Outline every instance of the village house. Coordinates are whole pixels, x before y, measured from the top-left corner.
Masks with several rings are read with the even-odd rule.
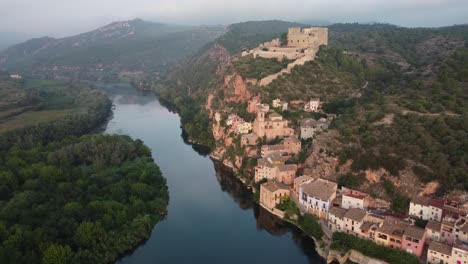
[[[329,229],[333,232],[345,232],[344,227],[344,216],[347,211],[346,209],[339,207],[334,207],[330,208],[327,219],[328,221],[328,225]]]
[[[243,121],[245,122],[243,122],[237,123],[236,130],[234,131],[238,134],[248,134],[252,129],[252,123]]]
[[[275,108],[278,108],[282,106],[281,100],[277,98],[278,99],[274,99],[272,102],[272,106]]]
[[[293,184],[293,181],[295,178],[297,170],[297,165],[295,164],[284,164],[277,166],[277,168],[276,177],[277,181],[281,182],[287,185],[289,185]]]
[[[368,213],[360,227],[361,236],[364,238],[370,239],[371,240],[375,240],[376,232],[383,224],[385,217],[383,216],[370,213]]]
[[[323,179],[317,179],[316,181],[306,184],[302,185],[299,190],[300,203],[307,207],[308,212],[316,215],[321,218],[326,218],[332,203],[332,201],[336,196],[337,184]]]
[[[294,130],[288,127],[288,120],[283,119],[283,117],[276,112],[272,112],[268,113],[264,111],[258,111],[257,116],[253,123],[252,128],[253,126],[253,132],[256,136],[261,138],[265,137],[268,139],[273,139],[277,137],[282,137],[293,136]]]
[[[456,221],[455,224],[455,239],[457,239],[463,242],[464,242],[468,243],[468,221],[467,217],[462,217]]]
[[[310,176],[304,175],[298,177],[296,177],[293,182],[293,193],[296,199],[297,198],[299,197],[299,188],[303,185],[311,182],[315,179]]]
[[[226,125],[229,126],[233,126],[238,125],[236,124],[240,122],[244,122],[244,120],[242,118],[235,114],[230,114],[226,120]]]
[[[21,75],[17,74],[10,74],[10,78],[15,79],[22,79],[23,77]]]
[[[402,246],[402,250],[415,255],[419,257],[421,257],[426,239],[426,233],[424,229],[414,226],[407,226],[405,229],[403,236]]]
[[[427,263],[430,264],[449,264],[453,263],[451,261],[452,247],[446,244],[441,243],[433,241],[429,244],[429,246],[427,256]]]
[[[326,120],[327,119],[319,119],[318,121],[312,118],[306,118],[301,121],[300,130],[300,138],[303,139],[307,139],[312,138],[315,134],[315,132],[320,131],[324,129],[327,129],[329,125]]]
[[[452,263],[461,264],[468,264],[468,243],[466,243],[457,239],[455,239],[453,245],[452,244],[451,261]]]
[[[440,242],[449,244],[453,244],[454,238],[454,232],[455,222],[453,221],[445,220],[445,217],[444,219],[441,223],[441,231]]]
[[[432,220],[440,222],[443,216],[443,200],[420,196],[421,197],[416,197],[411,200],[410,205],[409,211],[409,215],[419,218],[423,220]]]
[[[291,137],[284,138],[280,144],[272,145],[263,145],[261,148],[261,156],[264,157],[273,153],[286,154],[291,154],[298,155],[301,150],[301,141],[296,138],[297,137],[291,136]]]
[[[433,220],[429,220],[425,228],[427,235],[427,239],[433,241],[439,242],[440,241],[441,233],[441,223],[438,222]]]
[[[370,197],[368,194],[354,190],[343,187],[342,190],[342,202],[341,207],[347,209],[352,208],[367,209],[367,208],[369,204]]]
[[[387,216],[384,221],[382,225],[376,232],[375,241],[377,244],[386,246],[392,248],[397,249],[401,249],[402,245],[403,236],[405,229],[409,224],[409,223],[403,221],[393,217]]]
[[[306,103],[304,107],[304,111],[309,112],[314,112],[318,111],[318,110],[320,106],[320,99],[318,98],[313,98],[308,102]]]
[[[360,228],[363,223],[367,213],[365,211],[358,208],[352,208],[347,210],[343,217],[344,221],[344,230],[348,233],[349,233],[353,234],[362,238],[365,238],[361,235]]]
[[[276,205],[280,204],[282,198],[289,197],[290,190],[287,186],[281,183],[274,180],[266,182],[260,185],[260,204],[264,206],[269,209],[272,209],[276,207]]]
[[[293,184],[297,169],[297,164],[283,164],[291,157],[287,156],[283,156],[279,154],[275,153],[263,158],[259,159],[256,167],[255,168],[255,182],[258,182],[264,179],[270,180],[275,179],[279,182],[289,185]]]

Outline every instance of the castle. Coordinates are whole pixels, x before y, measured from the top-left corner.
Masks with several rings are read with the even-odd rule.
[[[314,58],[316,53],[321,45],[328,45],[328,29],[319,27],[302,28],[298,27],[288,28],[288,32],[287,36],[288,40],[287,46],[282,46],[281,42],[278,38],[260,45],[256,48],[247,52],[243,52],[241,56],[246,56],[252,54],[254,58],[258,57],[267,58],[274,58],[281,60],[284,58],[291,60],[295,60],[306,56]]]

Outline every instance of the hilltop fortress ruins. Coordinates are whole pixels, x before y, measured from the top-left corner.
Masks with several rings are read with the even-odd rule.
[[[288,64],[287,68],[275,74],[271,75],[259,80],[259,85],[264,86],[269,84],[279,76],[283,74],[289,74],[296,65],[302,65],[308,61],[314,60],[315,56],[321,45],[328,45],[328,28],[316,27],[304,28],[294,27],[288,29],[287,40],[287,45],[282,45],[281,40],[278,38],[272,40],[272,41],[261,44],[257,47],[249,51],[244,51],[241,56],[246,56],[253,55],[254,58],[260,57],[269,59],[273,58],[279,61],[284,60],[282,59],[294,60],[294,62]]]
[[[305,56],[310,56],[314,57],[320,46],[328,44],[328,29],[326,28],[315,27],[305,28],[293,27],[295,28],[289,28],[287,36],[288,41],[286,46],[282,46],[279,38],[273,39],[272,41],[261,44],[254,49],[242,53],[242,56],[246,56],[253,53],[254,58],[258,57],[267,58],[274,58],[281,60],[284,58],[291,60],[298,59]]]

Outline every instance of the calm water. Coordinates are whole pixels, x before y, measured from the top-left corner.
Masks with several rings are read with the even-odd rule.
[[[169,111],[159,103],[155,96],[142,94],[125,85],[100,85],[112,98],[116,107],[113,116],[105,129],[105,133],[125,134],[143,140],[152,150],[153,156],[167,180],[170,194],[170,200],[167,219],[157,224],[153,230],[151,238],[119,261],[126,264],[141,263],[318,263],[324,263],[314,250],[313,240],[304,236],[295,228],[279,220],[252,203],[251,194],[240,182],[221,166],[215,163],[209,157],[198,154],[192,147],[184,142],[181,133],[179,116]]]

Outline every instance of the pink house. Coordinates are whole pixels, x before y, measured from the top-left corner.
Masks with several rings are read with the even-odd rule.
[[[415,255],[419,257],[421,257],[426,239],[426,231],[423,229],[418,227],[412,226],[407,226],[404,231],[402,245],[402,249],[407,252]]]

